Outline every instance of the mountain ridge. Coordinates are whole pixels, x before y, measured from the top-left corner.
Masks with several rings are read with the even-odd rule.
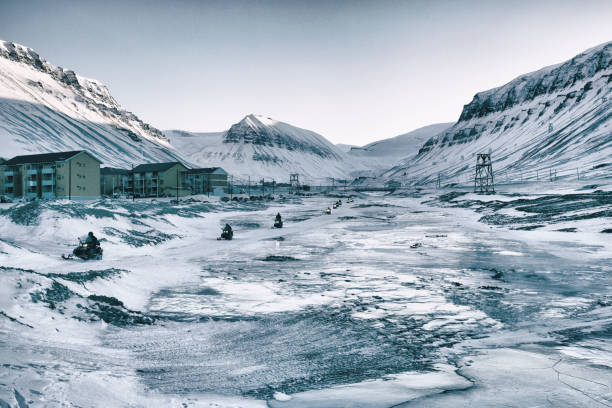
[[[465,105],[458,121],[447,130],[427,140],[414,158],[405,160],[383,174],[384,179],[400,179],[407,183],[418,184],[431,183],[440,175],[453,182],[467,181],[473,171],[476,153],[491,152],[495,170],[505,175],[507,180],[538,178],[542,172],[554,169],[569,174],[583,171],[593,175],[599,174],[596,170],[607,166],[612,154],[612,41],[591,48],[566,61],[522,75],[501,86],[477,93],[469,103]]]
[[[165,133],[181,152],[190,160],[201,165],[220,166],[241,179],[255,176],[273,178],[278,181],[289,181],[289,173],[298,173],[303,180],[308,179],[312,182],[320,182],[327,178],[348,178],[353,171],[363,170],[361,166],[353,164],[346,154],[322,136],[312,131],[294,126],[263,115],[249,114],[223,132],[199,133],[176,130],[165,131]]]
[[[180,154],[174,150],[162,132],[144,122],[134,114],[124,109],[113,97],[107,87],[99,81],[78,75],[73,71],[54,66],[29,47],[7,41],[0,41],[0,137],[3,141],[3,151],[6,156],[64,150],[91,150],[107,165],[126,166],[126,162],[139,163],[145,161],[169,161],[181,159]]]

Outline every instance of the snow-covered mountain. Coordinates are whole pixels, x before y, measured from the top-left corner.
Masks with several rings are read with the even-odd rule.
[[[353,147],[357,147],[356,145],[346,144],[339,143],[335,145],[337,148],[346,153],[348,153]]]
[[[392,165],[403,159],[407,159],[411,158],[417,154],[420,148],[427,140],[449,128],[454,123],[439,123],[422,127],[404,134],[390,138],[377,141],[361,147],[351,147],[347,153],[351,156],[360,159],[366,166],[375,172],[388,169]]]
[[[301,180],[317,182],[327,178],[347,178],[353,171],[363,169],[359,165],[355,165],[348,155],[317,133],[274,120],[268,117],[250,114],[224,132],[212,133],[194,133],[176,130],[165,131],[171,143],[189,160],[202,166],[220,166],[238,179],[257,178],[272,178],[279,182],[288,182],[290,173],[298,173]]]
[[[588,50],[565,62],[523,75],[500,87],[476,94],[471,102],[465,106],[457,123],[445,131],[427,141],[420,149],[417,156],[403,161],[382,175],[387,179],[417,183],[432,182],[440,173],[445,181],[467,181],[474,170],[476,153],[491,153],[498,180],[513,180],[543,178],[556,170],[557,176],[577,177],[577,172],[587,176],[596,176],[611,171],[612,164],[612,41]]]
[[[0,140],[2,144],[0,156],[6,158],[21,154],[88,149],[107,165],[125,167],[133,163],[180,160],[180,156],[172,147],[163,133],[145,123],[132,113],[125,110],[115,101],[106,87],[96,80],[85,78],[71,71],[50,64],[30,48],[7,41],[0,41]]]

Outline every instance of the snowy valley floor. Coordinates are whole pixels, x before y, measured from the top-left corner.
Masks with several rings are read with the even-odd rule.
[[[541,184],[498,187],[503,193],[481,196],[460,190],[360,194],[328,216],[322,210],[338,198],[323,195],[244,203],[194,202],[175,206],[163,201],[100,201],[92,203],[46,202],[0,206],[0,407],[48,406],[345,407],[612,406],[612,182],[565,185]],[[63,261],[59,254],[70,252],[77,236],[91,230],[103,240],[104,258],[100,261]],[[236,229],[234,241],[215,240],[226,221]],[[286,224],[281,231],[270,228],[278,210]]]

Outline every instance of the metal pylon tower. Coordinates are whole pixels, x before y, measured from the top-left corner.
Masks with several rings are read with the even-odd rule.
[[[492,165],[491,158],[490,154],[480,153],[482,154],[477,154],[477,159],[475,175],[474,182],[474,192],[481,193],[494,193],[494,182]]]
[[[294,173],[290,174],[290,183],[291,189],[297,192],[299,188],[299,177],[297,173]]]

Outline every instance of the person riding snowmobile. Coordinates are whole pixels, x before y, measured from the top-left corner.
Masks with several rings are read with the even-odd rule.
[[[326,208],[325,213],[329,215],[330,213],[331,215],[331,208],[329,207],[327,207],[327,210]]]
[[[85,239],[81,238],[79,240],[79,245],[73,250],[73,254],[68,256],[62,255],[63,259],[71,259],[73,255],[83,260],[96,259],[101,259],[103,252],[98,239],[94,235],[91,231],[90,231]]]
[[[232,240],[233,236],[233,231],[231,227],[227,222],[221,234],[221,239],[230,240]]]
[[[95,249],[98,245],[99,247],[99,240],[95,236],[91,230],[88,234],[86,239],[85,242],[87,244],[87,248],[90,249]]]
[[[283,222],[280,213],[277,213],[276,217],[275,218],[274,227],[277,228],[282,228],[283,226]]]

